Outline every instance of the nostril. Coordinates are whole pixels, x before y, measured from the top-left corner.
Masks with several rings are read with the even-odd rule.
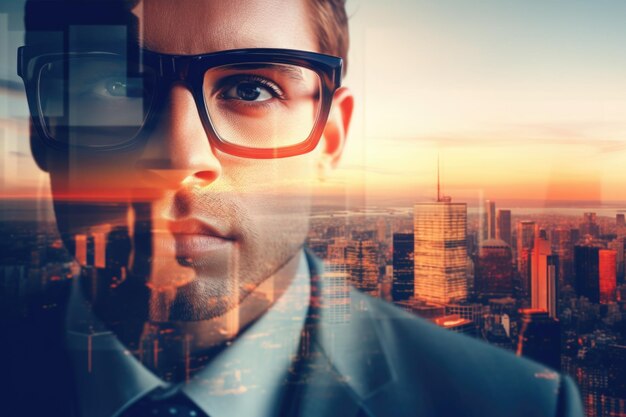
[[[184,191],[180,191],[175,194],[173,202],[171,216],[176,219],[187,217],[191,211],[190,207],[192,202],[189,194]]]
[[[195,177],[201,180],[208,182],[212,182],[216,180],[218,176],[218,173],[214,171],[199,171],[194,174]]]

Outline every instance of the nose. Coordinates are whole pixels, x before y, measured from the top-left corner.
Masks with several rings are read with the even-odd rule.
[[[184,185],[206,186],[218,179],[221,174],[222,167],[206,134],[191,92],[184,84],[176,83],[171,88],[157,120],[157,124],[137,162],[138,166],[145,174],[152,186],[164,187],[168,189],[177,189]]]

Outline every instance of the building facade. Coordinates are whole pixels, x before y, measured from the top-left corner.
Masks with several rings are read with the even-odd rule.
[[[452,203],[449,197],[432,203],[419,203],[414,206],[414,256],[415,296],[426,301],[445,304],[464,301],[467,297],[467,280],[466,276],[467,256],[466,230],[467,226],[467,207],[465,203]]]

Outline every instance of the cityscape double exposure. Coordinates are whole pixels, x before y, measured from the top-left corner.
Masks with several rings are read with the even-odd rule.
[[[316,255],[327,262],[326,278],[335,297],[330,307],[332,319],[339,323],[350,321],[351,300],[349,286],[395,304],[406,311],[429,320],[453,332],[459,332],[532,359],[570,375],[577,381],[588,416],[611,416],[626,413],[626,355],[624,307],[626,288],[624,281],[624,244],[626,237],[625,213],[617,209],[555,209],[546,211],[527,208],[499,208],[496,201],[486,200],[481,207],[472,207],[446,196],[406,207],[369,207],[350,210],[331,206],[318,207],[312,216],[307,245]],[[107,233],[80,234],[72,237],[76,245],[72,254],[63,247],[54,223],[31,220],[23,201],[4,202],[2,226],[2,267],[3,317],[25,314],[24,300],[42,290],[72,279],[77,262],[87,271],[105,270],[123,244],[125,235],[112,230]],[[145,350],[158,361],[158,347]],[[268,302],[269,293],[260,295],[260,302]],[[55,307],[44,300],[41,307]],[[243,389],[234,381],[231,389]]]
[[[194,65],[165,47],[157,54],[159,65],[179,59],[184,71],[172,63],[170,109],[155,112],[147,86],[167,78],[162,74],[151,79],[150,54],[141,57],[139,77],[124,79],[122,98],[134,97],[112,106],[121,119],[110,123],[109,104],[95,106],[71,85],[55,97],[57,74],[75,74],[79,80],[111,64],[105,54],[86,65],[75,57],[59,62],[17,51],[25,42],[25,1],[12,0],[0,5],[0,325],[0,346],[17,334],[29,343],[48,343],[53,326],[37,336],[23,335],[22,326],[50,316],[64,325],[63,348],[50,341],[50,352],[69,351],[78,416],[117,417],[139,416],[336,415],[302,399],[297,413],[280,407],[303,386],[319,384],[325,400],[337,387],[320,382],[330,374],[339,387],[353,384],[367,394],[371,381],[334,363],[320,363],[313,322],[330,323],[321,337],[330,358],[345,356],[378,371],[376,380],[390,377],[377,368],[376,359],[394,350],[396,341],[378,328],[374,353],[363,360],[343,338],[367,314],[385,322],[388,314],[461,335],[456,343],[489,345],[538,364],[533,379],[553,381],[564,375],[574,381],[587,417],[626,417],[626,47],[625,5],[618,0],[596,3],[404,0],[348,0],[346,6],[350,31],[350,51],[343,68],[330,59],[279,45],[277,63],[261,48],[237,48],[236,58],[203,56]],[[71,147],[78,137],[104,148],[125,135],[133,140],[151,117],[157,120],[152,145],[130,169],[130,157],[85,157]],[[182,402],[143,414],[129,414],[139,397],[160,390]],[[45,348],[25,345],[0,352],[0,380],[16,352],[35,363],[50,360]],[[93,23],[69,25],[62,45],[79,44],[101,29]],[[299,150],[301,138],[322,137],[311,155],[329,156],[332,162],[314,165]],[[137,359],[124,374],[129,387],[114,389],[114,375],[130,358]],[[348,108],[343,135],[333,149],[333,125]],[[37,146],[65,139],[63,159]],[[137,13],[143,31],[156,30],[148,7]],[[29,71],[37,66],[37,98],[27,97]],[[174,142],[211,131],[198,148]],[[238,103],[265,95],[278,103],[255,107]],[[177,120],[176,104],[205,118]],[[122,84],[107,78],[99,90],[118,94]],[[184,157],[205,171],[188,177]],[[49,365],[62,385],[66,377],[60,363]],[[329,103],[343,97],[345,85],[354,93],[343,106]],[[120,22],[106,26],[106,33],[128,33]],[[197,82],[192,65],[208,66]],[[371,344],[371,333],[363,332],[356,343]],[[36,35],[54,39],[51,29]],[[267,386],[284,387],[279,396]],[[324,132],[320,116],[331,125]],[[229,94],[241,95],[232,105]]]

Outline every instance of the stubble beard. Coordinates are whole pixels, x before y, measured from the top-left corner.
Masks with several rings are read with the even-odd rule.
[[[211,276],[210,272],[203,270],[201,260],[196,264],[191,264],[197,276],[188,284],[178,289],[169,309],[168,321],[197,321],[208,320],[225,315],[242,304],[257,288],[267,280],[280,274],[285,266],[298,255],[304,242],[291,242],[284,236],[270,240],[249,242],[240,245],[236,244],[230,254],[229,259],[229,268],[226,275],[219,277]],[[249,236],[248,239],[256,239]]]

